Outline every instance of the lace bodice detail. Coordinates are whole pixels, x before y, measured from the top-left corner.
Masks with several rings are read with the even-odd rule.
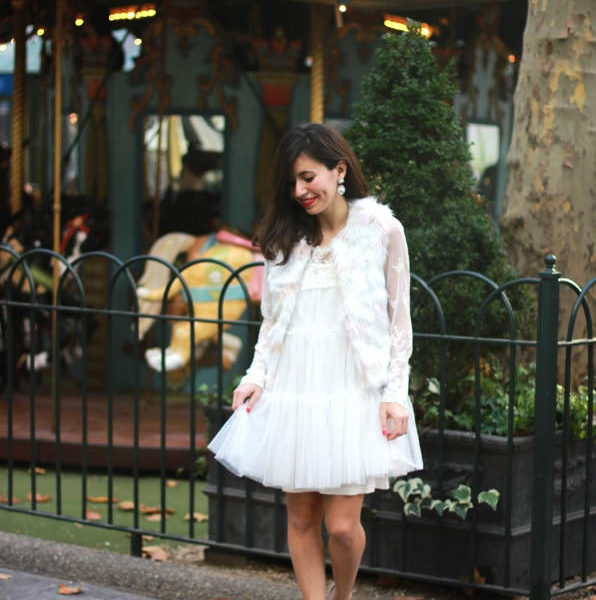
[[[329,247],[314,246],[312,249],[310,258],[305,271],[301,287],[302,290],[322,289],[332,287],[337,284],[337,278]]]

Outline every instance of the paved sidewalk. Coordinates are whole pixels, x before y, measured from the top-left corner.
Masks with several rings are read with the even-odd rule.
[[[60,586],[63,585],[73,589],[79,589],[86,600],[148,600],[147,596],[126,593],[112,588],[85,583],[81,584],[80,580],[70,581],[54,577],[38,575],[6,568],[0,562],[0,600],[54,600],[65,597],[59,593]]]
[[[190,545],[181,546],[183,552],[172,558],[173,562],[157,562],[108,551],[55,542],[19,535],[0,532],[0,574],[11,575],[8,579],[0,578],[0,600],[57,600],[66,598],[57,591],[60,584],[82,588],[81,600],[300,600],[301,596],[290,569],[268,563],[247,563],[241,566],[217,566],[203,562],[199,547]],[[354,591],[354,600],[461,600],[466,598],[461,591],[386,577],[382,583],[375,577],[359,576]],[[487,597],[479,594],[479,600]]]
[[[83,593],[79,597],[89,600],[274,600],[300,600],[300,595],[294,582],[276,581],[248,570],[224,569],[210,565],[190,566],[156,562],[110,552],[0,532],[0,574],[13,575],[9,580],[0,579],[0,600],[56,600],[66,597],[58,593],[58,584],[82,585]]]

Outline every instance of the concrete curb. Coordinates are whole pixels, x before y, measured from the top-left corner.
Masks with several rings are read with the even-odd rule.
[[[106,551],[0,532],[0,564],[16,570],[62,578],[74,581],[87,582],[163,600],[213,600],[227,598],[238,600],[300,600],[300,594],[295,584],[272,581],[251,572],[201,565],[195,567],[156,562]]]

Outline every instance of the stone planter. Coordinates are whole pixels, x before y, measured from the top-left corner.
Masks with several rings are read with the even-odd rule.
[[[367,544],[362,566],[413,575],[429,575],[457,580],[468,580],[475,568],[490,584],[527,590],[529,583],[531,528],[533,435],[513,438],[511,459],[512,481],[509,504],[506,497],[507,439],[498,436],[482,435],[478,462],[479,490],[497,488],[501,494],[497,511],[480,504],[463,520],[449,513],[440,518],[435,513],[424,512],[422,517],[404,517],[401,499],[391,491],[379,491],[366,497],[363,521],[367,533]],[[277,552],[287,552],[285,537],[285,515],[281,493],[237,477],[224,470],[217,474],[216,461],[209,455],[209,477],[205,492],[209,498],[209,536],[222,542]],[[583,507],[585,488],[585,441],[570,443],[567,490],[567,523],[565,565],[566,577],[581,573],[581,550],[584,524]],[[461,483],[473,485],[475,434],[455,431],[445,431],[443,452],[443,482],[445,493]],[[436,492],[439,473],[439,435],[435,429],[422,434],[421,440],[426,468],[419,474]],[[559,574],[560,497],[561,491],[561,439],[559,435],[556,450],[552,574],[555,579]],[[592,535],[588,552],[588,571],[596,569],[596,537]],[[590,529],[596,531],[596,485],[591,488]],[[217,502],[217,477],[221,477],[222,496]],[[592,481],[596,481],[596,451],[592,463]],[[210,422],[215,413],[212,409],[206,412]]]

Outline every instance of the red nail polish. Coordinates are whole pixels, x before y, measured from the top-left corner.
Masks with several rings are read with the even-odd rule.
[[[250,407],[247,407],[246,410],[247,413],[250,413],[251,409]]]
[[[385,429],[382,430],[382,435],[386,436],[388,433],[389,432]]]

